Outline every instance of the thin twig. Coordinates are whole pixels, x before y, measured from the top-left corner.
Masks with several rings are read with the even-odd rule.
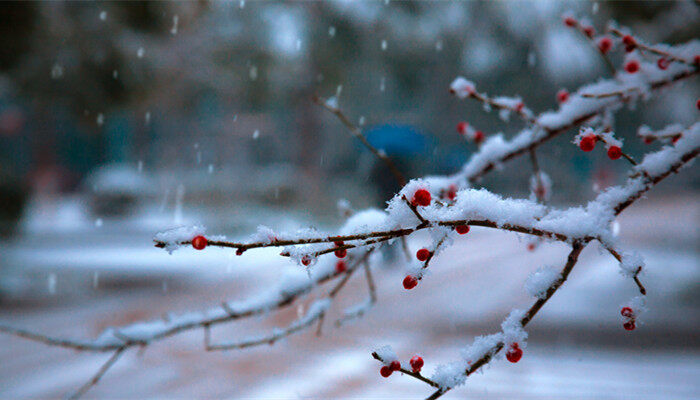
[[[84,394],[91,388],[96,385],[105,374],[121,356],[126,347],[125,346],[117,349],[112,355],[100,368],[94,376],[74,393],[67,398],[72,400],[80,398]]]
[[[429,223],[425,220],[425,219],[420,213],[417,209],[417,207],[409,201],[405,195],[402,195],[402,198],[408,206],[409,208],[419,220],[420,221],[422,225],[425,225]]]
[[[642,295],[646,295],[646,289],[641,282],[638,277],[639,273],[641,272],[642,268],[640,265],[632,276],[633,280],[638,287],[639,290]],[[601,242],[611,255],[620,263],[622,263],[622,258],[621,254],[608,244]]]
[[[314,96],[313,101],[335,115],[339,120],[350,132],[357,139],[378,158],[385,163],[387,167],[394,176],[400,186],[405,186],[406,182],[406,179],[394,163],[384,152],[377,149],[366,139],[359,127],[358,127],[351,122],[340,109],[332,106],[324,99],[318,96]]]

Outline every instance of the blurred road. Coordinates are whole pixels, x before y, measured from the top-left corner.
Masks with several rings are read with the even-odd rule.
[[[458,357],[458,350],[478,335],[497,331],[502,318],[513,307],[528,307],[531,302],[521,285],[529,273],[542,265],[561,266],[567,249],[559,244],[544,244],[531,253],[517,235],[476,228],[431,264],[432,275],[410,293],[401,288],[402,268],[375,268],[380,303],[364,318],[337,330],[327,318],[323,337],[306,331],[275,345],[238,351],[205,353],[202,349],[202,333],[195,330],[149,346],[141,356],[131,349],[86,397],[93,398],[421,398],[431,393],[424,384],[395,374],[384,380],[369,352],[378,345],[391,344],[404,361],[419,352],[425,360],[428,376],[436,365]],[[652,198],[634,206],[620,218],[622,243],[646,256],[647,274],[642,278],[649,291],[649,312],[636,332],[623,331],[618,315],[620,305],[635,294],[634,284],[620,275],[612,258],[592,245],[584,251],[568,282],[529,326],[530,339],[522,361],[514,365],[500,359],[445,398],[492,399],[697,399],[700,392],[699,282],[698,208],[693,199]],[[119,260],[132,259],[137,271],[120,275],[108,268],[99,273],[97,285],[78,296],[70,294],[65,282],[94,280],[94,271],[78,262],[84,254],[73,249],[75,255],[58,259],[65,269],[54,280],[54,294],[38,296],[36,300],[5,303],[0,311],[0,321],[54,335],[92,337],[108,326],[159,317],[167,312],[206,309],[226,299],[241,299],[274,280],[285,266],[271,251],[248,252],[244,257],[230,258],[227,253],[214,249],[196,253],[188,249],[169,257],[144,245],[124,254],[115,240],[99,262],[119,267]],[[0,398],[59,398],[83,384],[109,355],[78,353],[0,334]],[[213,329],[214,341],[239,338],[286,324],[297,315],[295,306],[283,313]],[[332,310],[334,316],[367,296],[363,281],[356,276]],[[34,261],[47,258],[40,246],[25,259]],[[10,252],[17,262],[23,255],[15,245]],[[415,250],[421,243],[419,235],[410,243]],[[121,242],[142,238],[126,235]],[[39,269],[32,274],[47,274]]]

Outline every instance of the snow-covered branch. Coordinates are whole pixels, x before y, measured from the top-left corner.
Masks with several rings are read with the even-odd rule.
[[[372,146],[340,109],[336,99],[315,99],[319,104],[334,114],[348,130],[382,161],[403,186],[383,210],[371,209],[354,213],[335,234],[308,229],[287,233],[261,226],[248,240],[232,241],[222,236],[207,235],[203,227],[182,227],[157,234],[154,239],[156,246],[172,252],[185,245],[201,250],[211,246],[235,249],[237,256],[255,248],[280,247],[282,254],[302,267],[282,279],[277,286],[243,301],[227,302],[212,309],[108,329],[92,340],[59,339],[0,323],[0,331],[51,345],[84,351],[111,352],[112,356],[89,382],[75,393],[81,395],[96,383],[128,348],[144,346],[186,331],[203,329],[205,350],[229,350],[274,342],[318,323],[320,327],[336,296],[358,268],[364,268],[369,292],[369,299],[348,310],[336,324],[362,315],[378,300],[369,262],[376,248],[422,231],[429,233],[431,242],[423,244],[414,255],[419,262],[410,267],[402,285],[407,289],[415,288],[439,253],[475,226],[525,234],[544,240],[565,242],[572,248],[561,270],[540,269],[527,281],[528,290],[536,299],[526,311],[513,310],[503,323],[501,332],[477,338],[472,346],[465,348],[459,360],[439,367],[430,379],[419,372],[424,361],[411,362],[412,370],[402,368],[393,351],[376,351],[371,354],[383,364],[381,375],[388,377],[394,371],[400,371],[437,389],[429,398],[433,399],[464,383],[467,377],[498,356],[503,349],[509,361],[516,362],[522,357],[528,335],[524,329],[568,278],[584,248],[593,241],[598,241],[619,261],[623,272],[634,280],[643,295],[647,292],[638,278],[644,264],[636,255],[618,250],[611,227],[617,216],[662,180],[692,162],[700,150],[700,122],[685,129],[678,127],[662,132],[643,131],[643,138],[671,139],[669,144],[637,161],[622,151],[622,141],[612,133],[609,115],[627,103],[646,98],[656,90],[698,74],[699,41],[672,47],[649,46],[614,29],[610,33],[620,36],[630,53],[638,50],[664,57],[669,63],[648,63],[629,56],[623,69],[612,78],[583,86],[573,93],[560,96],[560,109],[536,114],[526,107],[520,98],[492,97],[477,91],[474,84],[462,77],[455,79],[449,89],[459,98],[473,98],[483,103],[487,109],[496,108],[504,119],[516,112],[528,126],[507,140],[502,133],[489,137],[456,175],[444,177],[429,177],[407,181],[386,154]],[[607,189],[585,205],[559,209],[545,204],[551,188],[551,179],[540,170],[535,151],[541,144],[582,124],[594,125],[582,127],[574,142],[584,151],[592,151],[598,141],[603,143],[611,159],[625,158],[633,164],[628,179],[624,184]],[[287,307],[322,284],[336,281],[332,289],[313,303],[303,315],[288,325],[257,337],[212,344],[210,327]],[[487,190],[470,187],[475,181],[504,163],[529,152],[534,172],[531,199],[506,198]],[[626,329],[634,329],[636,319],[643,308],[643,299],[622,310]],[[584,22],[573,23],[588,37],[594,37]],[[322,256],[333,252],[336,258]]]

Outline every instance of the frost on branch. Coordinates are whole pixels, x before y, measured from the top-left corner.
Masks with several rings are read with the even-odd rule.
[[[654,179],[666,172],[668,165],[673,165],[681,162],[684,156],[700,146],[700,123],[696,123],[686,130],[682,131],[679,139],[672,145],[666,145],[659,151],[646,154],[641,163],[634,168],[639,172],[644,172]]]
[[[390,365],[394,361],[398,361],[399,359],[392,347],[389,345],[385,345],[374,349],[373,352],[378,355],[385,365]]]
[[[501,325],[504,343],[507,345],[517,344],[522,349],[526,348],[527,345],[526,341],[528,336],[527,332],[524,330],[521,322],[525,315],[525,311],[516,309],[511,312]]]
[[[432,176],[405,181],[387,154],[372,147],[364,138],[361,131],[340,110],[337,96],[317,102],[333,114],[394,173],[402,188],[388,203],[384,210],[372,209],[354,212],[345,203],[341,208],[347,220],[334,234],[305,227],[289,234],[261,226],[245,242],[231,242],[222,237],[207,236],[208,246],[233,248],[240,255],[247,250],[268,247],[282,248],[281,255],[304,266],[281,277],[278,284],[243,300],[223,303],[220,307],[105,330],[97,339],[82,341],[57,339],[2,325],[0,330],[49,344],[81,350],[120,352],[134,346],[145,346],[155,341],[192,329],[204,329],[206,350],[219,350],[271,343],[318,322],[320,327],[334,297],[357,269],[364,266],[371,298],[345,311],[345,318],[353,318],[364,313],[376,300],[368,262],[373,251],[384,244],[404,239],[419,231],[427,231],[428,238],[406,265],[409,275],[404,278],[404,288],[415,288],[418,280],[427,275],[429,262],[473,226],[516,232],[542,240],[560,241],[572,247],[562,269],[540,268],[525,281],[526,292],[537,298],[528,310],[513,310],[501,325],[502,331],[491,335],[477,337],[472,344],[461,351],[459,360],[438,366],[430,380],[416,372],[401,371],[438,389],[432,399],[463,383],[469,375],[479,370],[504,351],[509,362],[517,362],[522,355],[528,335],[524,328],[567,279],[583,249],[593,241],[598,241],[619,260],[623,275],[632,277],[645,294],[637,278],[644,261],[634,253],[618,253],[614,248],[613,224],[620,213],[664,178],[692,162],[700,146],[700,123],[685,129],[677,125],[658,132],[642,129],[639,135],[668,143],[659,150],[648,154],[632,169],[625,183],[608,189],[586,204],[565,208],[544,205],[551,190],[551,179],[537,167],[535,151],[547,141],[585,125],[573,141],[586,151],[592,151],[600,140],[610,152],[615,147],[621,152],[622,140],[613,134],[614,111],[646,99],[656,90],[697,74],[698,65],[688,62],[698,55],[700,42],[694,41],[685,45],[653,47],[613,28],[605,34],[628,37],[622,41],[629,49],[624,69],[614,70],[614,78],[596,81],[571,92],[560,92],[558,108],[537,115],[528,109],[520,98],[493,97],[477,92],[473,83],[460,76],[452,82],[449,90],[459,98],[480,100],[488,111],[495,108],[504,120],[514,113],[524,121],[526,127],[509,138],[502,132],[485,139],[468,125],[458,125],[459,131],[482,145],[456,175]],[[210,326],[282,309],[323,284],[335,280],[335,286],[322,298],[314,302],[305,314],[287,326],[256,337],[212,345],[209,340]],[[472,185],[487,172],[500,169],[508,161],[529,152],[533,165],[530,199],[509,198]],[[204,234],[204,227],[179,227],[155,236],[156,245],[170,252]],[[644,297],[633,298],[621,311],[625,329],[633,331],[638,316],[645,310]],[[384,364],[380,373],[386,377],[401,367],[398,358],[389,345],[375,350],[375,356]],[[601,44],[608,36],[596,40],[592,24],[569,17],[564,22],[570,27],[579,27],[592,42]],[[614,46],[612,42],[598,50],[606,54]],[[669,62],[659,63],[657,58],[662,56]],[[624,155],[633,165],[632,157]]]
[[[456,95],[458,98],[463,99],[471,95],[475,92],[475,85],[470,81],[462,77],[458,77],[451,83],[450,88],[450,92]]]
[[[625,252],[621,254],[620,271],[623,276],[628,277],[632,277],[636,276],[639,272],[644,270],[644,260],[642,256],[637,252]]]
[[[541,299],[545,297],[548,289],[554,282],[561,278],[560,272],[551,267],[542,267],[530,274],[525,283],[525,288],[528,294]]]
[[[164,247],[166,251],[171,254],[185,243],[191,241],[196,236],[205,234],[206,230],[202,225],[194,225],[192,226],[182,226],[158,233],[154,237],[154,241],[164,243]]]

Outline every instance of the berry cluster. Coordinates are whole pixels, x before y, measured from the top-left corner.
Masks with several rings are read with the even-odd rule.
[[[387,378],[394,372],[401,370],[401,364],[398,360],[394,360],[380,368],[380,373],[382,377]],[[424,364],[423,360],[420,356],[416,355],[411,358],[409,362],[411,366],[412,372],[418,374],[421,370]]]
[[[595,35],[595,31],[593,27],[583,23],[570,16],[564,18],[564,24],[569,27],[578,28],[584,35],[590,39]],[[621,40],[627,54],[641,48],[633,36],[627,34],[622,36]],[[597,47],[601,54],[606,55],[613,47],[613,40],[607,36],[601,36],[596,43]],[[641,66],[639,60],[632,58],[625,62],[623,68],[628,74],[633,74],[639,71]],[[658,68],[665,71],[669,66],[671,60],[662,56],[657,61]],[[559,102],[562,103],[566,100],[562,100],[557,95]],[[696,58],[696,64],[698,63],[697,56]]]
[[[626,320],[623,324],[624,329],[630,331],[634,330],[636,327],[636,316],[632,308],[628,307],[623,307],[621,310],[621,314]]]
[[[403,281],[403,285],[405,289],[410,290],[416,287],[420,278],[412,275],[407,275]],[[425,262],[433,255],[429,250],[425,248],[420,248],[416,253],[416,257],[419,261]]]
[[[580,149],[585,152],[589,152],[594,149],[597,141],[602,139],[596,135],[591,133],[584,136],[580,138],[579,145]],[[614,145],[609,145],[607,152],[608,157],[612,160],[618,160],[622,155],[622,151],[620,146]]]
[[[388,378],[394,371],[398,371],[401,369],[401,365],[399,361],[392,361],[389,365],[385,365],[381,367],[380,372],[381,376]]]
[[[470,127],[467,122],[459,122],[456,128],[458,133],[465,137],[466,137],[472,140],[477,144],[479,144],[484,141],[485,136],[483,132]],[[521,107],[522,109],[522,104]]]

